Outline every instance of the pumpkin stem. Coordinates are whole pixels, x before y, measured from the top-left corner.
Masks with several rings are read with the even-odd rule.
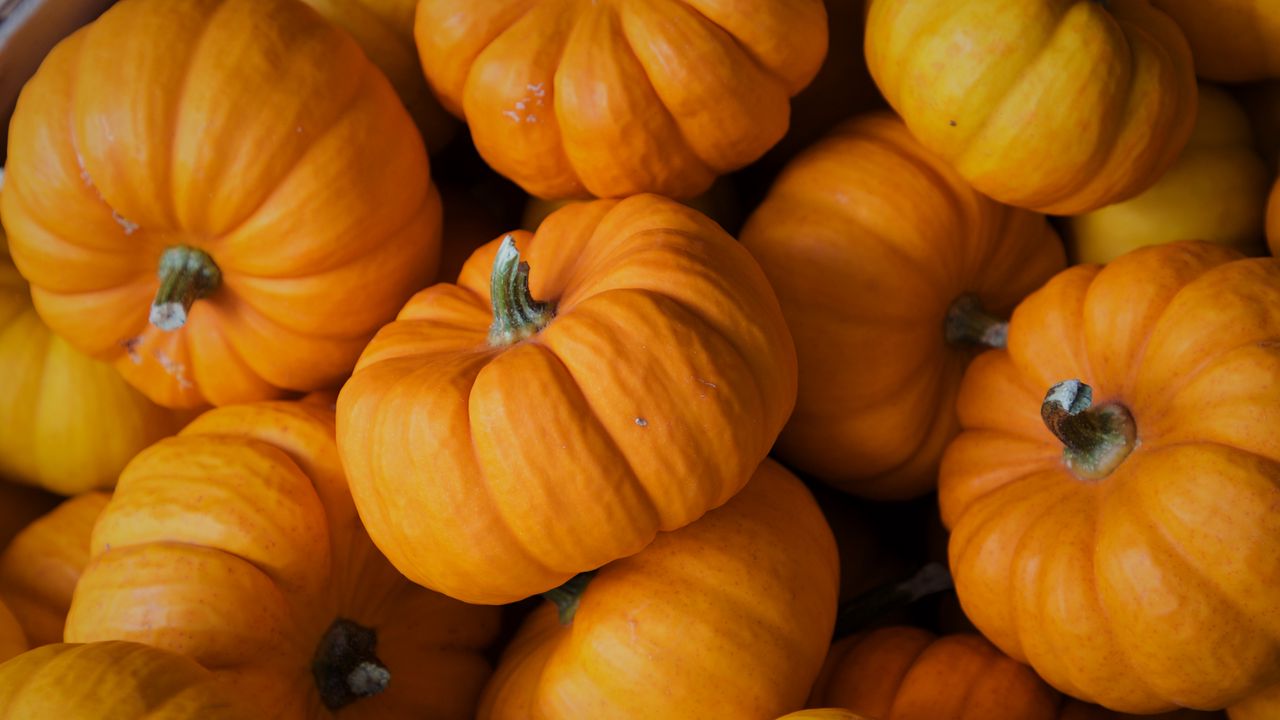
[[[161,256],[159,266],[160,285],[150,310],[150,322],[159,329],[165,331],[177,330],[185,324],[190,309],[196,300],[207,297],[220,287],[221,277],[220,270],[208,254],[196,248],[188,246],[173,246],[166,249]]]
[[[322,638],[312,663],[312,671],[322,703],[333,712],[363,698],[383,692],[390,682],[390,672],[375,655],[377,639],[376,631],[362,626],[350,620],[339,618],[334,621]]]
[[[911,604],[925,597],[952,589],[953,585],[952,577],[944,564],[939,562],[929,562],[910,577],[904,580],[876,587],[841,605],[838,609],[833,639],[840,639],[861,630],[888,611]]]
[[[522,261],[513,236],[509,234],[504,237],[494,261],[491,277],[491,301],[494,317],[488,335],[490,346],[504,347],[534,335],[549,323],[554,315],[552,304],[533,300],[529,289],[528,278],[530,269],[527,262]]]
[[[944,337],[949,344],[956,346],[978,346],[986,348],[1004,348],[1007,342],[1008,322],[987,313],[976,296],[971,294],[965,294],[956,298],[949,307],[945,318]]]
[[[1064,462],[1080,479],[1097,480],[1109,475],[1132,450],[1136,443],[1136,428],[1132,417],[1126,408],[1117,403],[1092,408],[1092,388],[1080,381],[1072,379],[1058,383],[1049,390],[1042,404],[1041,415],[1046,425],[1064,445]]]
[[[562,625],[568,625],[572,623],[580,602],[583,593],[597,571],[592,570],[580,573],[571,578],[562,585],[542,593],[544,598],[557,606],[559,620]]]

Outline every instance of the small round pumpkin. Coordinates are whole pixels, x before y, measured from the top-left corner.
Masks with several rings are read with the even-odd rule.
[[[742,229],[742,244],[757,258],[775,290],[796,343],[800,370],[797,405],[779,440],[777,454],[787,464],[852,493],[878,499],[905,499],[932,491],[943,447],[959,431],[952,407],[964,367],[980,348],[1003,345],[1004,320],[1017,302],[1066,265],[1062,245],[1042,215],[1001,205],[977,193],[938,157],[921,146],[892,113],[874,112],[849,121],[793,160]]]
[[[820,666],[833,628],[838,580],[837,547],[817,505],[802,483],[778,464],[765,460],[746,487],[729,502],[679,530],[662,534],[638,554],[603,566],[588,580],[579,576],[531,614],[507,648],[487,688],[477,715],[478,720],[526,719],[555,720],[614,717],[684,719],[705,718],[771,718],[801,707]]]
[[[1008,349],[984,353],[968,367],[957,405],[963,431],[944,454],[938,487],[942,518],[950,529],[949,559],[959,598],[967,616],[993,643],[1068,694],[1125,712],[1148,713],[1179,707],[1221,708],[1280,681],[1280,553],[1280,529],[1275,512],[1280,500],[1280,359],[1280,259],[1245,259],[1231,249],[1198,241],[1137,249],[1105,266],[1079,265],[1061,273],[1018,306],[1010,323]]]
[[[32,647],[61,642],[67,613],[75,587],[89,559],[90,537],[95,523],[111,496],[106,492],[90,492],[69,499],[47,514],[35,520],[12,540],[0,555],[0,597],[9,607],[22,626]]]
[[[689,198],[706,190],[717,176],[751,163],[783,136],[789,124],[789,99],[812,80],[827,50],[827,25],[822,0],[641,0],[634,2],[532,2],[521,0],[461,4],[455,0],[423,0],[418,7],[415,36],[426,77],[445,107],[466,120],[477,149],[492,167],[535,196],[551,199],[582,196],[619,197],[646,192]]]
[[[440,208],[420,136],[387,80],[347,34],[295,0],[121,0],[91,24],[64,40],[49,54],[19,97],[10,128],[5,192],[0,206],[14,261],[31,284],[36,310],[52,329],[81,351],[114,364],[126,379],[155,402],[173,408],[246,402],[339,385],[376,329],[433,276],[439,252]]]
[[[481,654],[498,631],[498,609],[468,606],[408,582],[376,551],[360,524],[343,477],[334,440],[333,413],[318,402],[276,402],[223,407],[200,416],[179,435],[148,448],[129,464],[93,531],[89,562],[75,591],[64,632],[69,643],[127,639],[186,654],[211,670],[236,696],[252,698],[261,718],[328,718],[340,711],[343,718],[469,718],[491,667]]]
[[[1212,80],[1226,82],[1247,82],[1280,77],[1280,14],[1273,0],[1151,0],[1151,4],[1169,15],[1178,23],[1190,45],[1197,75]]]
[[[373,339],[338,398],[338,438],[356,505],[373,541],[410,580],[468,602],[502,604],[554,588],[575,575],[642,550],[659,532],[681,528],[734,496],[764,459],[795,402],[795,348],[768,281],[748,252],[709,219],[670,199],[642,194],[623,200],[571,204],[548,217],[534,235],[518,230],[481,248],[467,261],[456,285],[441,283],[421,292]]]
[[[1171,166],[1190,135],[1195,117],[1196,88],[1190,49],[1174,21],[1143,0],[1026,0],[1012,4],[998,0],[870,0],[866,37],[867,64],[881,92],[923,145],[945,158],[978,190],[999,201],[1052,214],[1079,214],[1132,197],[1154,183]]]

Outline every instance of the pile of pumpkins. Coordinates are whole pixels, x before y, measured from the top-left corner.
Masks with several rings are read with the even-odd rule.
[[[1280,6],[1273,0],[123,0],[54,47],[22,91],[10,123],[0,210],[6,235],[0,277],[0,718],[688,718],[853,720],[1280,718],[1280,259],[1280,145]]]

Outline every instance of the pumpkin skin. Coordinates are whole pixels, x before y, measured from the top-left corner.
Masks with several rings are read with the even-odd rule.
[[[670,199],[642,194],[622,201],[606,200],[569,205],[546,218],[535,236],[520,230],[507,236],[527,263],[531,298],[555,306],[550,323],[521,342],[490,344],[490,279],[501,242],[495,239],[467,261],[456,285],[440,283],[421,292],[373,339],[338,398],[338,439],[355,502],[374,542],[400,571],[415,582],[468,602],[494,604],[511,602],[558,586],[574,575],[642,550],[659,532],[680,528],[733,497],[764,458],[795,403],[795,347],[767,280],[747,251],[710,220]]]
[[[1,663],[26,651],[29,646],[24,630],[16,617],[3,601],[0,601],[0,663]]]
[[[1280,715],[1280,685],[1276,685],[1229,707],[1227,713],[1228,720],[1272,720]]]
[[[433,276],[439,250],[440,207],[420,138],[390,85],[349,36],[293,0],[124,0],[54,48],[19,98],[10,129],[6,185],[1,209],[15,263],[31,284],[36,309],[53,330],[90,356],[113,362],[128,381],[157,403],[174,408],[244,402],[339,385],[375,330]],[[162,259],[170,279],[194,275],[168,288],[156,309]]]
[[[1222,89],[1203,84],[1199,86],[1196,125],[1191,137],[1175,164],[1156,183],[1137,197],[1065,220],[1071,255],[1082,263],[1105,263],[1138,247],[1181,240],[1204,240],[1227,245],[1247,254],[1261,254],[1264,216],[1271,174],[1255,147],[1248,116],[1236,101]]]
[[[90,537],[95,523],[110,498],[107,492],[90,492],[66,500],[51,512],[33,522],[13,539],[0,555],[0,597],[9,607],[21,625],[32,647],[61,642],[66,617],[75,587],[89,559]]]
[[[338,619],[376,631],[376,655],[392,675],[385,693],[357,699],[342,709],[342,718],[468,718],[490,669],[480,652],[497,634],[497,609],[467,606],[409,583],[388,564],[366,537],[345,486],[333,437],[333,413],[320,404],[275,402],[219,408],[198,418],[178,436],[159,442],[131,461],[93,531],[90,560],[75,591],[65,629],[67,641],[129,640],[179,652],[210,668],[236,696],[252,697],[261,717],[332,718],[312,676],[312,662]]]
[[[839,568],[834,541],[816,503],[800,481],[775,462],[765,461],[745,488],[724,505],[684,528],[661,535],[641,552],[602,567],[582,592],[570,626],[561,625],[554,605],[545,602],[528,617],[506,650],[476,714],[479,720],[547,720],[612,717],[685,719],[774,717],[800,707],[820,667],[834,622]]]
[[[807,709],[783,715],[779,720],[872,720],[846,710],[835,708],[818,708],[816,709]]]
[[[854,494],[877,499],[906,499],[932,491],[942,450],[959,429],[951,408],[965,366],[975,353],[974,345],[948,342],[945,331],[949,308],[962,296],[974,295],[988,312],[1005,318],[1017,302],[1066,265],[1061,242],[1042,216],[996,203],[973,191],[961,177],[913,139],[903,123],[889,112],[874,112],[846,122],[789,164],[745,226],[740,239],[769,276],[796,342],[800,380],[796,408],[778,441],[777,455],[790,466]]]
[[[128,384],[111,365],[88,357],[54,334],[41,320],[32,304],[29,289],[9,258],[5,239],[0,235],[0,368],[0,428],[0,476],[65,495],[113,486],[121,469],[136,453],[158,439],[175,433],[191,415],[187,413],[160,408]]]
[[[1189,47],[1175,23],[1144,0],[1032,0],[1011,5],[999,0],[872,0],[869,7],[865,48],[869,70],[888,103],[902,116],[918,141],[950,162],[977,190],[1004,203],[1060,215],[1080,214],[1133,196],[1152,184],[1171,166],[1190,135],[1195,115],[1196,89]]]
[[[427,80],[447,108],[467,121],[477,150],[493,168],[535,196],[551,199],[582,196],[619,197],[648,192],[686,199],[705,191],[717,176],[749,164],[780,139],[788,128],[789,100],[816,75],[827,49],[826,15],[821,0],[655,0],[579,3],[497,0],[481,3],[459,3],[455,0],[423,0],[418,7],[415,35]]]
[[[1280,77],[1280,14],[1272,0],[1215,0],[1209,3],[1198,0],[1151,0],[1152,5],[1166,13],[1176,21],[1184,33],[1192,51],[1197,75],[1212,80],[1226,82],[1247,82]]]
[[[1139,249],[1101,268],[1086,264],[1065,270],[1017,307],[1011,321],[1008,349],[980,355],[966,372],[957,405],[963,432],[946,450],[938,483],[942,518],[950,529],[949,556],[958,596],[967,616],[993,643],[1068,694],[1125,712],[1150,713],[1178,706],[1215,710],[1280,681],[1280,642],[1271,624],[1280,601],[1280,528],[1274,512],[1280,498],[1280,397],[1280,260],[1247,258],[1216,244],[1185,242]],[[1041,418],[1046,390],[1067,378],[1090,385],[1099,411],[1127,412],[1134,441],[1114,446],[1112,471],[1083,472]]]
[[[241,720],[262,715],[247,712],[213,681],[212,675],[193,661],[178,654],[140,644],[125,642],[98,643],[45,645],[0,665],[0,718],[7,720],[34,720],[38,718],[73,718],[77,720]]]

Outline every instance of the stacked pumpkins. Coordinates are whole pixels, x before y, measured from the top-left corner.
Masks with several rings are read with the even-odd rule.
[[[0,476],[66,497],[0,484],[0,718],[790,718],[867,719],[1209,717],[1280,718],[1280,261],[1259,255],[1280,250],[1280,191],[1274,161],[1254,150],[1280,137],[1280,90],[1259,86],[1248,93],[1253,115],[1213,82],[1280,80],[1280,10],[1258,0],[1224,0],[1220,9],[1171,0],[666,0],[575,2],[552,0],[122,0],[52,50],[22,92],[11,122],[0,210],[8,240],[0,264]],[[852,563],[873,531],[841,515],[845,494],[871,515],[909,506],[942,518],[937,534],[969,632],[890,609],[871,629],[836,624],[867,605],[877,573]],[[510,180],[498,194],[555,203],[530,229],[475,234],[450,216],[485,191],[465,163]],[[752,200],[715,222],[694,207],[724,207],[724,194]]]

